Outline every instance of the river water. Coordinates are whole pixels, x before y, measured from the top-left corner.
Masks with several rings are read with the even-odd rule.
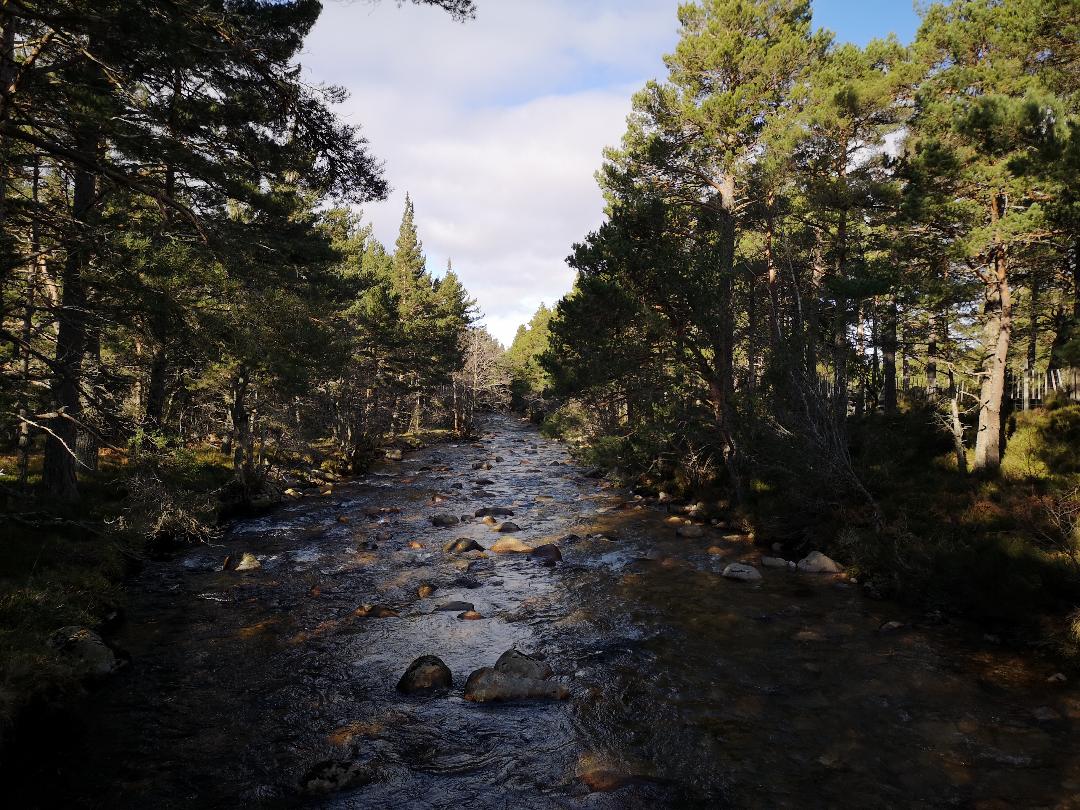
[[[132,657],[132,667],[94,692],[75,754],[64,756],[36,788],[42,806],[120,808],[239,807],[418,808],[886,807],[1080,807],[1080,692],[1035,654],[1012,652],[960,622],[928,621],[833,577],[762,568],[763,581],[746,585],[719,576],[727,562],[758,562],[761,552],[745,539],[711,527],[701,539],[677,539],[666,509],[586,478],[561,446],[512,416],[490,417],[478,442],[435,446],[408,454],[325,496],[306,498],[234,527],[223,545],[148,564],[133,586],[128,619],[116,640]],[[465,678],[512,647],[545,658],[572,693],[567,701],[475,704],[461,698]],[[500,535],[477,519],[448,529],[431,525],[434,513],[469,514],[484,506],[510,507],[526,543],[559,541],[564,561],[552,569],[517,553],[473,559],[441,551],[455,537],[473,538],[486,548]],[[454,688],[445,696],[412,697],[393,688],[410,661],[423,654],[439,655],[454,673]],[[256,554],[262,567],[248,572],[220,571],[225,556]],[[453,600],[471,602],[483,619],[466,621],[436,607]],[[319,794],[314,776],[331,773],[345,787]],[[362,605],[389,608],[396,616],[356,615]],[[896,633],[878,630],[890,620],[906,625]],[[417,595],[425,582],[437,588],[429,597]]]

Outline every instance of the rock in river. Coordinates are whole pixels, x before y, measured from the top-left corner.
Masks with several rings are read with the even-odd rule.
[[[440,513],[432,516],[431,521],[436,527],[450,527],[459,523],[458,517],[447,513]]]
[[[436,612],[450,611],[455,612],[465,612],[474,610],[474,604],[463,601],[452,601],[443,604],[435,608]]]
[[[251,552],[244,552],[241,557],[240,561],[236,565],[235,570],[240,572],[254,570],[261,567],[260,561]]]
[[[463,553],[471,551],[483,550],[483,547],[479,545],[476,541],[469,538],[458,538],[444,545],[444,551],[452,553]]]
[[[480,518],[490,516],[498,517],[503,516],[509,517],[515,515],[512,509],[501,507],[485,507],[477,510],[476,511],[474,516]]]
[[[503,533],[520,531],[521,527],[517,524],[509,521],[501,523],[497,528],[496,531]]]
[[[370,764],[357,762],[341,761],[324,761],[313,766],[301,780],[301,788],[309,794],[324,795],[343,790],[369,784],[374,780],[374,772]]]
[[[529,553],[533,551],[533,548],[519,539],[510,537],[504,537],[497,540],[491,547],[491,551],[498,554],[509,553]]]
[[[676,531],[677,536],[689,539],[694,539],[704,537],[704,530],[701,526],[693,524],[685,524],[677,528]]]
[[[553,681],[524,677],[520,677],[502,672],[490,667],[486,667],[474,671],[467,680],[464,693],[465,700],[476,702],[503,701],[535,698],[562,699],[569,697],[569,689],[564,685]]]
[[[554,563],[562,560],[562,556],[561,552],[557,546],[553,544],[548,543],[535,547],[529,554],[530,557],[541,561]]]
[[[397,684],[397,690],[407,693],[413,693],[423,691],[446,689],[452,686],[453,680],[451,671],[443,661],[434,655],[424,655],[414,660],[410,665]]]
[[[767,556],[763,556],[761,559],[762,566],[768,568],[788,568],[788,561],[782,558]]]
[[[396,618],[400,616],[398,612],[388,607],[376,605],[369,605],[365,604],[354,610],[353,615],[362,618],[374,618],[379,619],[392,618]]]
[[[842,573],[843,569],[840,565],[830,558],[818,551],[813,551],[796,565],[798,570],[807,573],[829,573],[831,574]]]
[[[762,579],[762,575],[757,569],[750,565],[739,563],[732,563],[725,567],[721,575],[726,578],[744,582],[748,582],[757,581]]]
[[[496,662],[494,669],[499,672],[517,677],[530,678],[546,680],[554,675],[552,668],[545,662],[514,649],[510,649],[503,653]]]
[[[115,655],[98,634],[87,628],[78,626],[66,626],[52,633],[48,640],[48,644],[69,660],[74,662],[76,666],[83,674],[94,677],[101,677],[109,675],[120,669],[126,662]]]

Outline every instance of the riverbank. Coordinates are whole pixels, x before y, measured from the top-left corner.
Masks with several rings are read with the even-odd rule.
[[[770,443],[765,435],[753,450],[755,472],[736,518],[765,550],[778,543],[800,555],[819,548],[842,561],[870,597],[897,599],[920,611],[957,616],[981,623],[987,633],[1023,648],[1033,641],[1066,664],[1080,663],[1080,406],[1061,403],[1048,409],[1016,414],[1010,418],[1004,464],[999,474],[991,476],[960,473],[951,440],[928,410],[915,408],[891,417],[873,415],[849,421],[850,456],[842,471]],[[598,473],[643,494],[695,504],[704,519],[729,514],[735,500],[718,466],[695,468],[701,459],[686,458],[671,441],[671,433],[660,429],[606,435],[591,429],[589,421],[569,406],[548,416],[541,429],[574,444],[576,459]]]

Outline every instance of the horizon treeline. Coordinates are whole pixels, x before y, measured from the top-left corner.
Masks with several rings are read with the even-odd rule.
[[[9,452],[17,445],[17,481],[26,484],[40,452],[42,490],[63,501],[78,498],[80,477],[93,474],[103,447],[135,457],[174,446],[214,442],[229,456],[246,498],[259,491],[269,456],[330,438],[347,468],[361,469],[388,434],[432,426],[467,432],[482,389],[492,390],[499,344],[474,323],[474,304],[449,266],[438,278],[428,271],[408,199],[397,244],[389,252],[355,213],[357,205],[386,197],[388,181],[356,127],[342,123],[332,108],[345,97],[341,88],[310,86],[296,61],[322,6],[315,0],[197,0],[180,4],[158,0],[15,0],[0,9],[0,320],[5,348],[0,370],[0,423]],[[471,0],[415,0],[464,19],[473,13]]]
[[[574,289],[555,308],[535,357],[546,373],[532,388],[584,410],[594,435],[620,436],[643,470],[652,465],[709,467],[743,500],[755,481],[777,470],[860,491],[851,460],[851,420],[921,403],[954,443],[959,468],[994,472],[1001,464],[1008,423],[1009,385],[1080,365],[1080,8],[1074,0],[959,0],[928,5],[915,41],[906,47],[890,36],[858,47],[815,27],[807,0],[706,0],[679,7],[680,41],[666,60],[669,75],[637,92],[622,144],[609,150],[598,178],[607,201],[607,221],[575,247],[568,261],[578,273]],[[1069,378],[1051,374],[1052,387]]]

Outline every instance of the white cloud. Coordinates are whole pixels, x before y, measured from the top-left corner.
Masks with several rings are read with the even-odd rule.
[[[593,178],[604,146],[617,143],[623,132],[632,94],[648,78],[664,74],[661,56],[674,48],[677,0],[478,0],[478,19],[459,25],[434,8],[330,0],[305,49],[304,64],[312,81],[345,86],[352,96],[340,111],[347,120],[361,124],[375,154],[383,159],[394,191],[387,201],[369,205],[365,211],[380,238],[392,248],[407,190],[415,201],[418,226],[432,270],[442,271],[448,256],[482,309],[492,332],[506,344],[542,301],[552,304],[569,289],[573,275],[563,262],[572,245],[601,222],[603,202]]]

